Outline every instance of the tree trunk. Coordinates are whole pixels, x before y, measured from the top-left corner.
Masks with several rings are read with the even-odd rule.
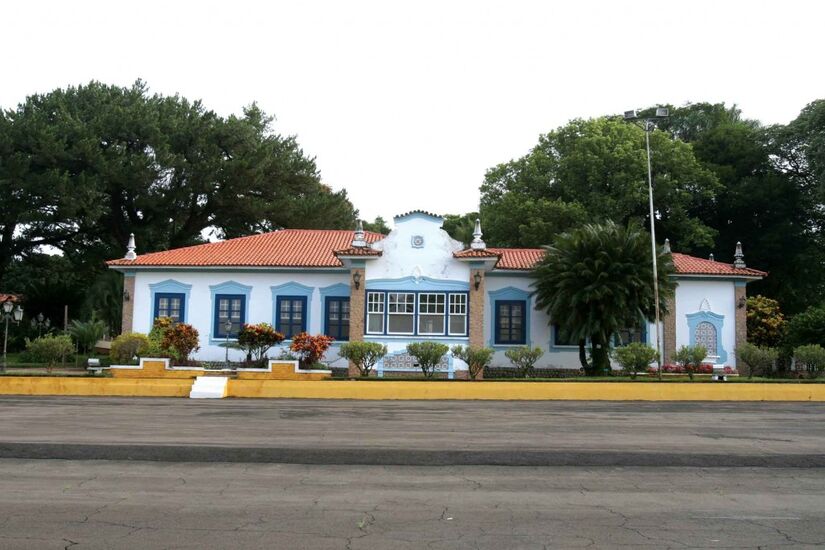
[[[592,367],[588,362],[587,359],[585,344],[585,340],[579,340],[579,359],[586,376],[590,376],[594,375]]]
[[[596,375],[608,375],[610,372],[609,350],[601,335],[591,335],[593,370]]]

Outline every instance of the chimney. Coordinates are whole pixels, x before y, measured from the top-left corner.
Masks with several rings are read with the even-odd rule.
[[[475,222],[475,226],[473,234],[473,239],[469,247],[473,250],[486,250],[486,244],[481,238],[483,234],[481,230],[480,219],[477,218]]]
[[[135,240],[134,234],[130,232],[129,240],[127,246],[127,252],[124,258],[128,260],[134,260],[137,258]]]

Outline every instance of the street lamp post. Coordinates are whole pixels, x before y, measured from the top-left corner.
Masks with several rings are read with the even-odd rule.
[[[227,369],[229,366],[229,357],[228,359],[229,351],[229,347],[230,333],[232,326],[232,322],[230,318],[227,318],[223,326],[225,333],[226,337],[225,348],[225,362]]]
[[[50,319],[44,317],[43,313],[41,312],[31,319],[31,323],[32,329],[37,328],[38,330],[38,337],[42,336],[42,329],[44,328],[48,331],[51,325]]]
[[[1,314],[5,322],[5,326],[3,352],[2,372],[5,373],[7,365],[7,346],[9,322],[11,319],[16,325],[21,321],[23,314],[23,310],[19,305],[15,308],[11,300],[7,300],[2,303],[2,310]]]
[[[650,133],[655,127],[655,121],[667,118],[669,114],[669,109],[659,107],[653,116],[640,117],[635,110],[624,112],[624,119],[637,125],[645,131],[647,160],[649,207],[651,242],[655,314],[656,349],[658,356],[658,379],[662,380],[662,371],[663,351],[661,347],[660,324],[660,307],[658,283],[657,250],[655,232],[655,219],[650,147]]]

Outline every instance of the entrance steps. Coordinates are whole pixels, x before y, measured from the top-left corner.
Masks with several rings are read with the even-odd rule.
[[[190,398],[222,398],[227,396],[227,389],[228,377],[222,376],[198,376],[195,380],[190,392]]]

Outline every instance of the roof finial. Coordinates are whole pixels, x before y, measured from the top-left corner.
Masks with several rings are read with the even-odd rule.
[[[365,233],[363,227],[362,221],[360,219],[357,221],[357,225],[351,245],[354,248],[363,248],[367,246],[367,243],[365,239]]]
[[[668,254],[672,253],[671,252],[670,242],[668,238],[666,238],[664,242],[663,251],[663,253]]]
[[[744,260],[744,255],[742,250],[742,246],[741,242],[737,242],[736,245],[734,259],[734,268],[746,268],[746,264]]]
[[[482,250],[486,249],[486,244],[481,238],[483,234],[481,230],[480,220],[478,217],[475,222],[475,226],[473,234],[473,240],[470,245],[470,248],[474,250]]]
[[[137,258],[135,240],[134,234],[130,232],[129,240],[127,246],[127,252],[125,256],[125,260],[134,260]]]
[[[711,261],[715,261],[715,258],[713,253],[710,253],[709,256],[709,260]]]

